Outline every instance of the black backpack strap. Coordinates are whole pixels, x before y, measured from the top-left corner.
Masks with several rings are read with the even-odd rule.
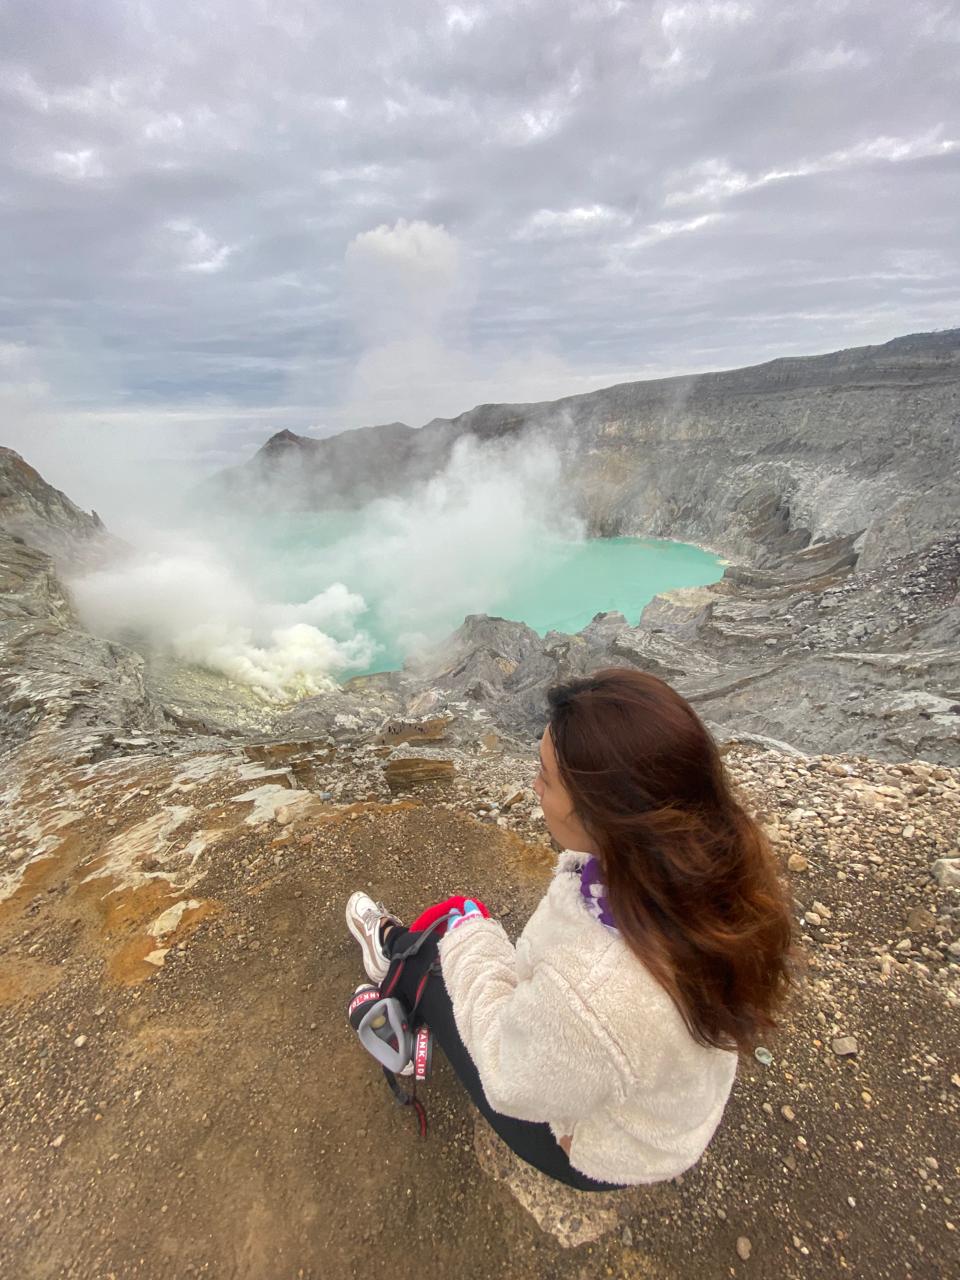
[[[429,925],[423,930],[417,931],[419,935],[414,943],[405,950],[397,954],[394,958],[404,959],[413,954],[418,952],[429,935],[442,924],[446,923],[452,913],[448,913],[438,917]]]
[[[379,991],[383,997],[391,996],[397,985],[408,957],[417,953],[429,934],[449,917],[441,916],[426,929],[422,931],[414,944],[392,957],[390,967]],[[422,1102],[416,1095],[416,1080],[412,1086],[410,1094],[404,1091],[394,1073],[386,1067],[381,1068],[397,1104],[404,1106],[411,1106],[416,1114],[420,1136],[426,1138],[427,1124],[426,1112]],[[419,981],[412,1007],[408,1013],[410,1027],[415,1030],[420,1024],[415,1016],[431,976],[441,973],[440,957],[435,957]]]
[[[393,955],[390,967],[380,987],[380,992],[382,996],[386,997],[391,995],[398,982],[407,958],[417,953],[423,945],[429,935],[449,918],[449,913],[437,918],[425,930],[420,931],[416,941],[404,950]],[[427,973],[436,973],[440,971],[439,959],[435,959]],[[419,997],[413,1009],[419,1001]]]

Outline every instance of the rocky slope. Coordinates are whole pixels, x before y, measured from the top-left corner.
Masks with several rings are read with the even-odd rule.
[[[126,648],[90,635],[79,623],[50,556],[0,526],[0,757],[36,741],[51,742],[67,724],[73,727],[107,725],[129,732],[175,725],[175,718],[152,699],[143,685],[143,657]]]
[[[103,529],[9,450],[0,451],[0,1026],[6,1048],[0,1082],[4,1275],[173,1280],[192,1275],[346,1280],[385,1255],[400,1280],[424,1269],[486,1277],[805,1277],[845,1274],[920,1280],[950,1274],[957,1252],[960,1157],[960,848],[958,592],[960,529],[930,526],[913,485],[924,475],[946,500],[954,478],[937,452],[956,385],[956,337],[939,335],[809,362],[777,362],[689,390],[687,405],[755,396],[758,424],[775,396],[858,399],[851,375],[887,392],[928,405],[933,426],[909,459],[877,444],[861,480],[896,482],[913,503],[892,531],[853,518],[815,536],[794,526],[794,510],[751,471],[732,500],[728,550],[743,549],[717,585],[658,596],[633,628],[618,614],[601,614],[579,634],[539,636],[524,625],[478,615],[403,670],[354,680],[338,693],[270,709],[221,680],[90,636],[78,623],[65,583],[74,567],[111,550]],[[730,780],[767,830],[793,895],[799,946],[798,986],[767,1064],[743,1062],[725,1120],[704,1158],[683,1179],[595,1198],[556,1187],[510,1159],[473,1115],[441,1058],[425,1094],[432,1130],[423,1144],[356,1043],[342,1012],[361,970],[341,913],[348,893],[364,886],[406,918],[452,891],[475,891],[516,937],[543,889],[554,855],[529,783],[547,684],[606,663],[632,663],[662,675],[688,696],[721,740]],[[776,464],[797,471],[804,438],[822,468],[830,455],[814,426]],[[474,411],[492,434],[510,424],[493,409]],[[857,470],[837,445],[844,484]]]
[[[887,766],[858,756],[802,756],[755,744],[726,744],[729,778],[768,830],[793,896],[799,945],[798,986],[765,1064],[744,1060],[722,1125],[701,1162],[672,1182],[596,1197],[557,1187],[509,1157],[474,1114],[441,1056],[423,1093],[430,1128],[424,1142],[345,1023],[344,1002],[361,976],[358,952],[342,921],[344,899],[362,885],[404,917],[456,890],[479,894],[515,939],[544,888],[553,855],[529,791],[530,763],[486,731],[469,741],[470,707],[462,707],[459,746],[448,740],[454,726],[423,721],[330,740],[202,745],[154,731],[132,739],[66,728],[44,770],[39,755],[3,806],[0,833],[19,874],[0,896],[0,1031],[6,1044],[0,1102],[5,1220],[0,1256],[3,1275],[180,1280],[186,1276],[348,1280],[388,1253],[399,1280],[431,1271],[493,1280],[504,1275],[571,1280],[606,1275],[667,1280],[857,1276],[930,1280],[950,1274],[960,1222],[960,1062],[960,860],[954,843],[960,815],[960,771],[915,762]],[[421,739],[445,749],[447,769],[416,768]]]
[[[408,663],[403,675],[411,689],[424,685],[474,700],[517,734],[533,733],[540,726],[545,689],[556,680],[608,665],[630,664],[657,674],[683,692],[717,734],[753,734],[786,742],[805,751],[866,750],[875,757],[890,760],[918,757],[942,763],[960,763],[960,532],[886,563],[860,574],[850,564],[850,538],[821,543],[781,558],[776,569],[746,573],[729,568],[719,584],[657,596],[645,609],[637,627],[630,627],[621,613],[600,614],[575,637],[552,632],[542,639],[523,624],[473,616],[433,655]]]
[[[433,653],[411,658],[403,672],[347,684],[345,694],[358,697],[357,716],[373,690],[399,712],[423,698],[469,698],[496,716],[499,725],[528,738],[541,730],[544,689],[558,678],[609,663],[634,663],[675,683],[717,730],[783,740],[807,751],[864,750],[890,761],[916,755],[935,762],[960,763],[960,494],[955,461],[960,422],[960,329],[817,357],[774,361],[751,369],[625,385],[548,404],[482,406],[451,421],[436,420],[417,432],[396,423],[315,441],[280,432],[246,465],[206,488],[240,499],[316,505],[362,501],[373,494],[407,490],[446,461],[456,441],[469,434],[485,442],[545,431],[564,454],[566,489],[595,533],[656,535],[698,542],[733,559],[720,583],[666,594],[648,605],[635,628],[618,614],[604,615],[575,636],[551,634],[542,639],[520,623],[472,616]],[[291,713],[298,728],[311,732],[329,727],[328,707],[314,699]]]
[[[65,494],[51,486],[14,450],[0,446],[0,528],[51,556],[60,570],[67,573],[95,566],[116,558],[125,551],[125,544],[107,531],[96,512],[88,514],[75,505]]]
[[[375,494],[404,491],[445,464],[456,441],[467,434],[487,442],[542,431],[561,448],[566,464],[564,490],[597,535],[642,534],[702,543],[737,561],[764,566],[771,556],[825,539],[853,534],[863,569],[927,543],[957,516],[955,457],[960,410],[960,328],[809,358],[782,359],[740,370],[627,384],[551,402],[480,406],[452,420],[437,419],[416,430],[397,423],[312,440],[285,431],[273,436],[250,463],[209,482],[202,492],[206,502],[219,492],[234,501],[278,502],[284,507],[358,503]]]

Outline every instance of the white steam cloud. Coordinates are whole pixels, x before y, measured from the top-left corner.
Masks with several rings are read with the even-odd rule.
[[[206,667],[254,690],[266,701],[282,702],[334,688],[336,674],[371,662],[376,643],[355,625],[366,606],[362,598],[335,582],[302,605],[262,601],[239,578],[214,545],[177,534],[158,536],[156,549],[137,553],[126,562],[71,580],[70,587],[80,618],[92,630],[113,639],[165,648],[184,662]]]
[[[561,460],[556,447],[543,437],[484,445],[469,436],[458,440],[446,469],[408,497],[379,499],[363,511],[358,531],[337,549],[345,578],[355,574],[372,586],[382,616],[406,653],[433,642],[471,612],[494,612],[512,584],[550,558],[562,555],[564,546],[584,536],[583,523],[559,501]]]
[[[451,417],[479,403],[540,401],[596,387],[612,379],[581,379],[547,343],[527,340],[518,348],[514,339],[486,338],[480,348],[468,321],[478,290],[472,264],[459,241],[442,226],[404,219],[356,235],[345,253],[346,302],[362,347],[354,364],[344,397],[346,416],[360,422],[402,421],[417,426],[435,417]]]
[[[266,701],[280,703],[328,690],[341,678],[375,665],[380,646],[363,624],[371,603],[397,648],[407,655],[438,641],[472,612],[493,612],[517,578],[562,555],[570,542],[583,536],[582,524],[559,500],[561,459],[556,446],[541,435],[485,446],[468,437],[458,441],[444,470],[406,496],[377,499],[356,513],[347,533],[328,547],[301,549],[285,567],[286,577],[315,584],[316,592],[302,604],[267,598],[243,575],[244,549],[257,538],[257,527],[237,520],[215,542],[210,534],[158,534],[153,546],[120,564],[71,580],[70,587],[83,622],[101,636],[168,649],[180,660],[210,669],[249,687]],[[366,596],[354,587],[362,582]]]
[[[460,243],[445,228],[422,221],[409,222],[401,218],[391,227],[383,225],[354,237],[347,247],[345,261],[348,296],[355,326],[368,343],[376,344],[394,341],[401,333],[431,331],[458,302],[467,302],[469,291],[464,279]]]
[[[179,496],[189,483],[268,430],[253,412],[165,413],[155,424],[136,414],[77,414],[60,422],[55,394],[27,349],[0,346],[0,384],[22,427],[11,442],[49,479],[86,507],[96,505],[108,526],[138,547],[126,560],[69,581],[84,625],[109,639],[162,651],[247,686],[268,702],[281,703],[324,691],[356,672],[385,667],[443,638],[473,612],[497,613],[514,585],[561,556],[585,531],[564,504],[561,488],[561,438],[532,432],[512,443],[461,440],[429,480],[401,496],[380,497],[344,517],[335,537],[270,540],[258,511],[291,511],[300,474],[281,479],[243,514],[217,512],[200,525],[177,513]],[[553,397],[570,387],[569,371],[551,354],[486,347],[478,355],[466,327],[475,291],[470,264],[458,240],[441,226],[403,219],[356,235],[345,249],[345,307],[360,343],[345,397],[318,429],[400,419],[416,424],[435,413],[451,415],[482,401]],[[326,515],[337,498],[317,492],[309,508]],[[299,515],[291,513],[290,530],[297,535]],[[317,387],[300,386],[308,400]]]

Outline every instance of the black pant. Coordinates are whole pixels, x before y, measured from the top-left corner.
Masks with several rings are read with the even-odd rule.
[[[492,1127],[516,1155],[550,1177],[580,1190],[589,1191],[620,1190],[622,1185],[593,1180],[571,1166],[568,1156],[554,1137],[547,1123],[527,1121],[507,1116],[493,1110],[486,1099],[477,1069],[457,1030],[450,998],[441,976],[438,972],[428,980],[415,1016],[415,1022],[426,1022],[451,1065],[476,1106]],[[408,957],[394,992],[408,1007],[412,1007],[419,980],[437,957],[438,935],[435,931],[427,936],[418,952]],[[415,943],[420,933],[395,927],[386,939],[385,950],[391,956]]]

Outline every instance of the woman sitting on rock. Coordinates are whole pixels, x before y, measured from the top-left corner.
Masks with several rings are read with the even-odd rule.
[[[539,770],[534,784],[549,832],[560,848],[552,883],[513,947],[502,925],[467,903],[439,939],[434,932],[407,962],[397,994],[410,1007],[419,980],[439,954],[443,977],[428,980],[419,1011],[479,1110],[517,1155],[546,1174],[576,1188],[598,1191],[674,1178],[697,1162],[719,1124],[734,1080],[739,1054],[751,1051],[761,1033],[777,1025],[773,1017],[790,983],[791,916],[766,838],[732,793],[716,743],[690,705],[661,679],[635,669],[608,668],[549,690],[549,722],[539,745]],[[362,946],[370,980],[381,983],[394,954],[417,937],[364,893],[355,893],[347,906],[348,925]]]

